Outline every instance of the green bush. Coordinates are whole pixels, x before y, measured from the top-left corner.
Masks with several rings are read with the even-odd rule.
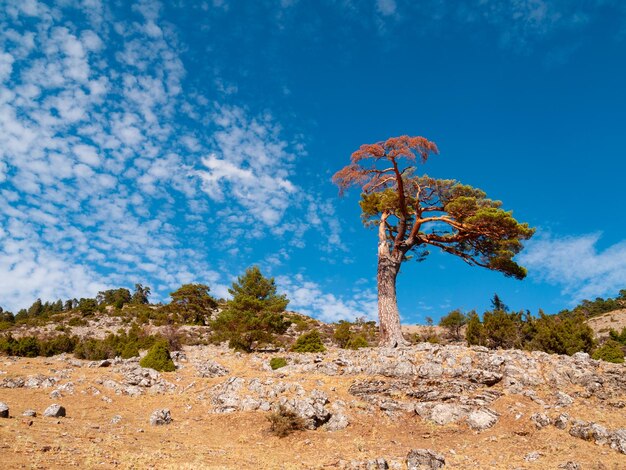
[[[150,368],[160,371],[170,372],[175,370],[176,368],[171,358],[167,343],[164,341],[157,341],[150,349],[145,357],[141,359],[140,364],[141,367]]]
[[[130,358],[139,356],[139,348],[136,342],[128,342],[124,347],[121,352],[120,356],[124,359],[128,359]]]
[[[68,321],[67,325],[72,327],[87,326],[89,322],[85,319],[78,317],[73,317]]]
[[[282,438],[296,431],[304,429],[304,420],[294,412],[286,410],[282,405],[278,411],[270,414],[267,418],[271,424],[270,431],[277,436]]]
[[[312,330],[309,332],[305,333],[300,336],[292,347],[291,350],[295,352],[306,353],[310,353],[325,352],[326,349],[321,340],[319,332],[316,330]]]
[[[274,370],[284,367],[288,364],[285,358],[281,357],[275,357],[270,360],[270,367]]]
[[[27,337],[23,337],[18,339],[14,345],[12,355],[23,357],[35,357],[39,355],[39,343],[36,337],[29,336]]]
[[[369,343],[365,337],[359,334],[358,335],[354,335],[350,338],[345,347],[346,349],[350,349],[355,350],[366,347],[369,347]]]
[[[43,341],[39,341],[39,355],[48,357],[64,353],[72,353],[78,343],[78,338],[74,336],[70,337],[69,335],[65,334]]]
[[[477,313],[472,311],[469,316],[466,331],[466,340],[469,345],[484,345],[485,341],[485,335],[483,326]]]
[[[341,348],[346,348],[352,336],[351,327],[351,323],[347,321],[342,320],[338,322],[333,335],[333,339],[337,345]]]
[[[462,337],[461,334],[461,330],[464,325],[467,324],[468,320],[467,316],[457,309],[450,312],[446,315],[440,319],[439,325],[447,330],[451,338],[455,341],[460,341]]]
[[[624,352],[620,344],[613,340],[609,340],[600,347],[594,351],[593,356],[592,354],[593,359],[607,361],[605,362],[620,363],[624,363]]]

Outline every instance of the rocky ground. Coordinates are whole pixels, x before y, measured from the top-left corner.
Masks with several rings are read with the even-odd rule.
[[[77,360],[71,356],[48,358],[1,358],[0,363],[0,403],[0,417],[0,447],[3,468],[111,467],[138,468],[384,468],[626,469],[626,379],[624,366],[595,361],[582,352],[570,357],[518,351],[489,351],[481,347],[442,346],[423,343],[408,348],[393,350],[371,348],[354,351],[333,349],[324,354],[238,354],[217,346],[190,346],[175,354],[176,372],[162,373],[139,367],[137,360],[93,362]],[[305,421],[306,429],[280,439],[269,432],[268,414],[282,407],[297,412]],[[268,361],[276,355],[286,357],[288,365],[273,372]]]

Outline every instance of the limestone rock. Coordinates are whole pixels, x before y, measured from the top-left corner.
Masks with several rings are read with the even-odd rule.
[[[567,426],[569,421],[569,415],[566,413],[562,413],[557,417],[555,418],[553,423],[555,427],[562,430],[566,429]]]
[[[199,377],[209,378],[224,376],[228,375],[229,371],[225,368],[216,362],[209,360],[195,364],[195,368]]]
[[[172,420],[170,410],[168,409],[158,409],[153,412],[150,417],[150,424],[154,426],[165,425],[170,424]]]
[[[488,386],[492,386],[496,384],[502,380],[503,376],[502,374],[485,370],[476,369],[471,371],[468,375],[469,380],[475,383],[483,384]]]
[[[610,444],[611,448],[620,452],[623,454],[626,454],[626,429],[619,429],[610,434]]]
[[[429,470],[434,470],[442,468],[445,466],[445,458],[440,454],[428,449],[414,449],[416,450],[411,450],[407,456],[406,465],[407,463],[407,470],[416,470],[420,469]]]
[[[468,412],[461,406],[453,404],[441,403],[443,404],[438,404],[433,407],[430,413],[430,420],[438,424],[443,425],[458,421],[466,417]]]
[[[66,415],[66,410],[63,406],[56,404],[52,404],[44,411],[43,416],[48,417],[65,417]]]
[[[331,417],[329,421],[324,425],[324,429],[328,431],[332,432],[344,429],[349,426],[349,421],[348,417],[344,414],[339,412],[335,412]],[[388,468],[387,466],[383,468]]]
[[[551,420],[546,414],[540,413],[536,413],[530,416],[532,417],[530,418],[538,429],[541,429],[551,424]]]
[[[557,400],[557,405],[562,406],[568,406],[572,404],[573,404],[574,400],[572,397],[565,393],[561,391],[557,391],[555,394],[556,402]]]
[[[469,415],[467,420],[468,424],[472,429],[480,431],[490,428],[495,425],[498,420],[497,415],[493,411],[484,409],[480,410],[472,411]]]

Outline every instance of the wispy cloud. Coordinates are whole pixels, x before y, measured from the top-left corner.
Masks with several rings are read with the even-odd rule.
[[[529,242],[527,248],[519,256],[519,262],[528,267],[531,279],[541,280],[561,287],[564,294],[570,296],[574,302],[599,296],[615,295],[620,289],[626,288],[626,240],[617,243],[600,250],[597,246],[601,238],[601,234],[594,233],[584,235],[567,237],[545,236]]]
[[[117,7],[100,1],[51,3],[10,0],[0,14],[0,176],[0,233],[0,278],[11,280],[2,286],[0,304],[13,310],[26,305],[39,296],[50,298],[93,294],[104,286],[131,285],[135,282],[151,283],[158,299],[183,282],[206,282],[215,285],[219,295],[225,295],[224,281],[232,274],[214,269],[222,260],[210,246],[224,247],[224,238],[290,238],[289,249],[304,248],[303,234],[312,227],[319,231],[324,247],[339,247],[339,229],[319,215],[334,209],[320,196],[292,183],[294,161],[305,153],[302,145],[287,138],[277,120],[267,112],[255,115],[235,103],[212,102],[212,89],[186,89],[186,73],[178,31],[163,18],[160,2],[147,0]],[[295,216],[300,210],[309,211],[309,217]]]
[[[345,295],[341,296],[327,292],[317,283],[307,279],[299,274],[293,277],[279,276],[275,279],[280,289],[285,292],[290,300],[289,308],[327,322],[335,322],[341,320],[347,320],[351,321],[358,317],[364,317],[370,320],[377,319],[377,296],[375,291],[370,289],[358,289],[351,296]]]

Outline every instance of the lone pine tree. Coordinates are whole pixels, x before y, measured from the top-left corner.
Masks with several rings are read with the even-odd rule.
[[[482,190],[451,180],[436,179],[426,176],[416,176],[414,162],[425,163],[429,156],[438,153],[437,145],[422,137],[401,136],[372,144],[362,145],[351,157],[351,163],[332,176],[342,195],[349,187],[356,186],[362,190],[360,205],[365,226],[378,226],[378,263],[377,274],[380,341],[381,346],[395,347],[406,343],[401,332],[396,293],[396,280],[402,263],[413,256],[422,261],[428,254],[427,247],[434,247],[459,257],[469,264],[485,267],[518,279],[526,277],[526,270],[512,259],[523,248],[522,241],[530,238],[535,231],[525,223],[520,223],[512,216],[512,212],[503,210],[501,201],[490,200]]]

